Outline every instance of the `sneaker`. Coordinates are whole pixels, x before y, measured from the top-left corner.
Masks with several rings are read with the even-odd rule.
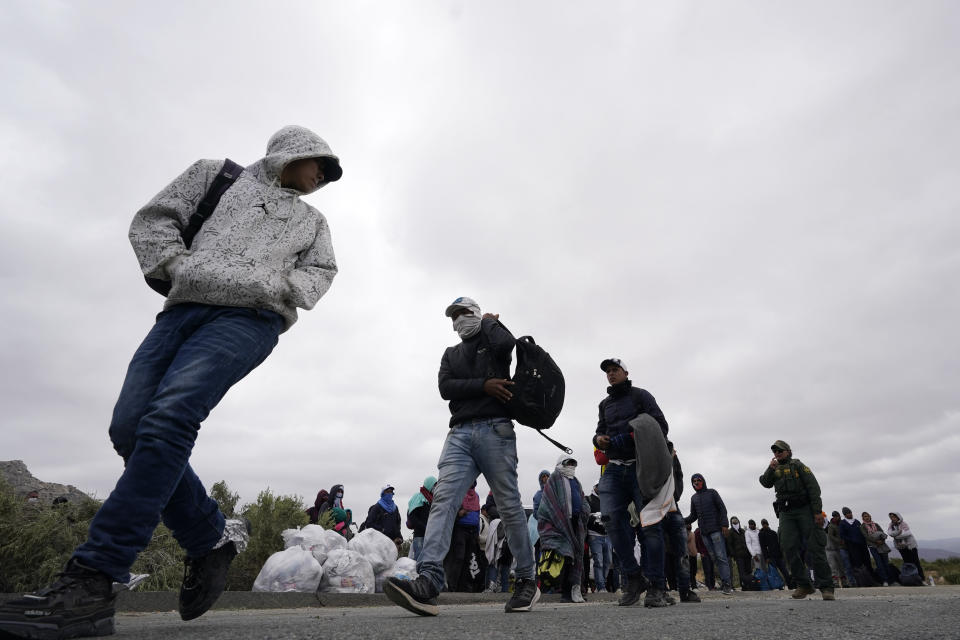
[[[207,554],[197,558],[186,557],[184,576],[179,593],[178,608],[182,620],[186,621],[194,619],[204,614],[217,600],[225,589],[228,569],[234,558],[246,548],[251,530],[249,522],[245,519],[227,520],[220,542]]]
[[[822,599],[825,601],[831,601],[835,600],[834,589],[830,588],[821,588]]]
[[[733,590],[732,586],[728,584],[724,584],[721,588],[721,592],[725,595],[733,595]]]
[[[523,612],[532,610],[535,603],[539,600],[541,593],[534,579],[526,578],[528,579],[519,579],[516,581],[513,595],[507,603],[505,607],[505,612]]]
[[[803,599],[815,592],[812,586],[806,585],[800,585],[795,589],[791,595],[792,598],[797,599]]]
[[[435,616],[439,615],[438,598],[438,591],[426,576],[419,576],[414,580],[405,580],[395,577],[390,577],[384,584],[384,593],[391,602],[421,616]]]
[[[651,608],[665,607],[670,606],[671,602],[667,600],[665,592],[656,587],[651,586],[647,589],[644,601],[644,607]]]
[[[115,595],[112,588],[112,579],[108,576],[71,559],[64,570],[52,584],[34,593],[26,594],[21,598],[0,604],[0,635],[25,638],[40,638],[55,640],[70,638],[113,635],[114,631]]]
[[[684,602],[699,603],[703,601],[700,598],[694,591],[690,590],[680,591],[680,602]]]
[[[621,595],[618,601],[618,606],[630,606],[637,602],[643,592],[650,588],[650,583],[640,572],[629,577]]]

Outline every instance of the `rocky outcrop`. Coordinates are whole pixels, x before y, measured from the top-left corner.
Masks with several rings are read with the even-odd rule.
[[[13,489],[16,494],[26,498],[30,492],[36,491],[41,502],[49,504],[55,499],[62,496],[73,503],[91,498],[73,485],[65,485],[57,483],[46,482],[39,480],[32,475],[23,461],[19,460],[12,461],[0,461],[0,476]]]

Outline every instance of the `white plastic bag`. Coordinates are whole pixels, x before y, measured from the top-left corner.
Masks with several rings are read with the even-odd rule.
[[[322,565],[325,561],[329,552],[334,549],[347,549],[347,540],[340,534],[335,531],[325,529],[318,525],[311,524],[301,528],[284,530],[281,534],[286,548],[297,546],[312,552],[315,559]]]
[[[288,591],[311,592],[316,591],[324,573],[323,568],[310,551],[304,549],[297,545],[271,555],[265,563],[255,581],[253,587],[253,591],[260,592],[284,592]]]
[[[375,593],[375,576],[370,562],[357,551],[346,549],[335,549],[330,551],[323,566],[323,577],[320,584],[320,591],[324,592],[345,593]]]
[[[375,575],[375,587],[377,593],[383,593],[383,583],[390,577],[395,577],[406,580],[415,580],[418,576],[416,569],[416,563],[412,558],[405,557],[397,559],[393,566],[386,570]]]
[[[374,529],[365,529],[353,537],[348,544],[349,549],[360,553],[369,561],[375,573],[381,573],[392,567],[398,556],[397,548],[393,541],[385,535]]]

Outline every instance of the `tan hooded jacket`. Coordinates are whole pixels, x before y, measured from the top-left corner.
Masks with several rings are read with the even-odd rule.
[[[233,186],[225,192],[215,210],[194,239],[189,250],[184,246],[180,234],[222,165],[222,160],[198,160],[135,215],[128,235],[144,275],[173,282],[164,308],[187,302],[266,309],[283,315],[288,329],[297,319],[297,307],[310,310],[329,288],[337,270],[328,224],[322,213],[300,200],[301,192],[280,186],[280,175],[286,164],[303,158],[324,157],[340,163],[324,140],[304,127],[288,126],[275,133],[268,143],[266,156],[246,168]]]

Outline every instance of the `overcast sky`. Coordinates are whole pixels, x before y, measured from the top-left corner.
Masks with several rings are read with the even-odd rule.
[[[654,394],[666,415],[687,477],[700,471],[740,519],[772,517],[773,492],[757,484],[775,439],[785,439],[818,476],[827,512],[845,505],[887,523],[886,512],[900,510],[920,539],[958,536],[960,432],[960,295],[960,8],[955,2],[605,2],[591,9],[574,2],[142,2],[6,0],[0,19],[0,305],[1,459],[23,459],[35,476],[107,497],[122,469],[106,431],[127,364],[163,303],[144,283],[126,236],[133,213],[196,159],[227,157],[248,165],[261,158],[269,135],[286,124],[303,124],[323,136],[343,161],[344,179],[306,198],[328,216],[340,270],[329,293],[286,334],[270,358],[231,391],[201,429],[191,462],[208,487],[222,478],[248,502],[263,488],[312,500],[318,489],[345,483],[345,501],[361,519],[389,481],[404,505],[437,463],[449,417],[435,382],[443,349],[459,341],[442,310],[458,295],[472,296],[518,335],[530,334],[552,354],[567,376],[567,406],[550,434],[574,449],[587,488],[599,478],[590,443],[607,383],[598,365],[605,356],[625,359],[633,382]],[[521,494],[529,505],[540,469],[553,467],[559,451],[529,429],[518,427]],[[688,511],[689,483],[680,504]]]

